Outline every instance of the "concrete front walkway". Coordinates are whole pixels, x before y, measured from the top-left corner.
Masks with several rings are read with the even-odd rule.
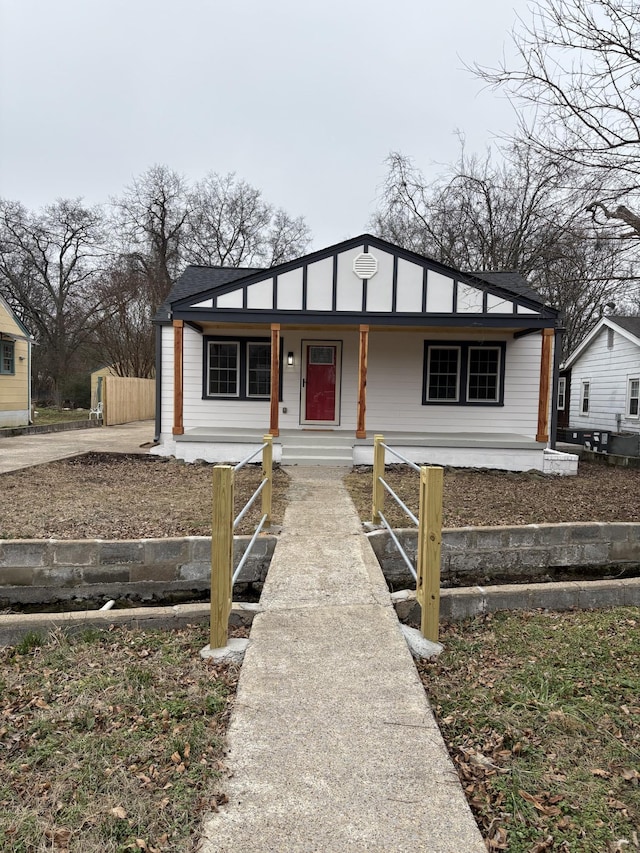
[[[99,452],[148,453],[148,448],[141,445],[152,443],[154,434],[154,421],[148,420],[134,423],[114,426],[9,437],[0,439],[0,474],[31,466],[45,463],[91,451]]]
[[[230,802],[206,821],[200,853],[219,851],[341,851],[424,851],[428,853],[487,853],[440,735],[394,613],[384,579],[341,480],[343,470],[326,468],[289,468],[292,483],[282,533],[271,564],[261,600],[265,610],[254,620],[230,727],[228,761],[231,777],[223,783]]]

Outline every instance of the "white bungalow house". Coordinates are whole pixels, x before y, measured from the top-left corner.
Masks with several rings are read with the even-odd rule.
[[[25,426],[31,422],[31,350],[33,338],[4,298],[0,295],[0,428]]]
[[[555,394],[560,331],[557,311],[547,306],[519,275],[512,273],[463,273],[369,235],[363,235],[266,270],[190,266],[177,281],[156,317],[157,351],[156,453],[186,460],[237,461],[259,446],[264,433],[274,436],[274,458],[285,464],[371,464],[374,434],[383,433],[388,442],[413,462],[576,473],[577,457],[552,451],[552,404]]]
[[[570,395],[560,395],[561,405],[565,399],[569,409],[568,431],[598,430],[621,433],[640,433],[640,317],[608,316],[603,318],[567,359],[563,367],[570,375]]]

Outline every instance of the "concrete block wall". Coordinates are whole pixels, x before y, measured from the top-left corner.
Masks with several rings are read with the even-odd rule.
[[[204,590],[209,587],[211,567],[211,541],[209,537],[187,537],[181,538],[131,540],[0,540],[0,607],[12,603],[42,603],[61,599],[129,596],[135,599],[150,599],[168,592],[191,590]],[[276,542],[276,536],[265,535],[258,538],[238,580],[239,584],[264,581]],[[238,564],[250,540],[250,536],[239,536],[234,538],[234,566]]]
[[[548,581],[583,573],[589,576],[612,576],[636,569],[640,566],[640,523],[569,523],[475,528],[471,527],[442,530],[441,578],[443,587],[464,586],[486,583],[515,583]],[[388,582],[397,589],[414,584],[387,530],[374,530],[367,535]],[[415,565],[417,553],[417,530],[403,529],[395,533]]]

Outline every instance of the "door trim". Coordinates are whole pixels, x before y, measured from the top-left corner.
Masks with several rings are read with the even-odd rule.
[[[312,339],[302,339],[301,344],[302,355],[301,360],[300,387],[300,414],[299,423],[304,426],[339,426],[341,414],[341,387],[342,365],[342,340]],[[333,420],[306,420],[306,400],[304,383],[306,383],[308,350],[309,346],[336,346],[336,373],[335,396],[335,415]]]

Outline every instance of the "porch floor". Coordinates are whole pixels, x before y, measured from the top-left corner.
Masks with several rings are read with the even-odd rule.
[[[511,433],[433,432],[417,432],[368,430],[366,439],[357,439],[353,430],[313,429],[281,429],[279,436],[274,439],[274,443],[279,443],[284,449],[296,444],[344,447],[373,446],[375,433],[382,432],[386,443],[392,446],[489,448],[536,450],[543,450],[547,444],[524,435]],[[200,427],[187,430],[183,435],[175,436],[176,442],[190,442],[254,444],[260,442],[262,436],[268,433],[268,427],[263,432],[251,431],[238,428],[216,428]]]

